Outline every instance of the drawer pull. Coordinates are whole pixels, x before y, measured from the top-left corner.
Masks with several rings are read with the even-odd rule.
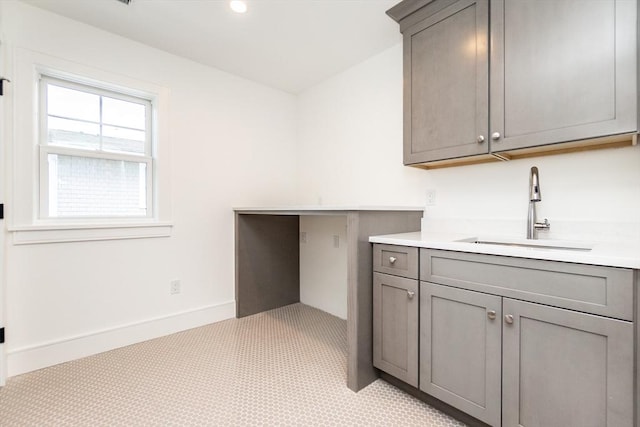
[[[514,323],[514,319],[513,315],[508,314],[506,315],[505,316],[505,322],[508,324],[512,324]]]
[[[489,310],[487,313],[487,315],[490,320],[494,320],[496,317],[496,311],[494,310]]]
[[[413,299],[415,295],[415,292],[413,291],[407,291],[407,294],[409,299]]]
[[[395,264],[395,263],[397,259],[397,258],[392,256],[388,258],[390,259],[389,260],[390,264],[393,264],[391,265]]]

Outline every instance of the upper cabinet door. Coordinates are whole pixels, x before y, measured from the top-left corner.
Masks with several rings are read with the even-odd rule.
[[[430,10],[428,5],[421,13],[424,18],[403,31],[404,43],[404,164],[412,164],[488,153],[488,122],[488,0],[460,0],[444,8],[440,6],[444,2],[434,3],[440,10]]]
[[[490,131],[497,139],[491,143],[493,152],[637,131],[636,67],[637,0],[555,0],[551,1],[529,0],[493,0],[491,4],[491,114]]]

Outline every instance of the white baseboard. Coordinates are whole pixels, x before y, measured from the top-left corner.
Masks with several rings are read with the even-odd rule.
[[[99,353],[201,326],[235,317],[236,301],[218,304],[156,318],[81,335],[7,351],[7,376],[10,377]]]

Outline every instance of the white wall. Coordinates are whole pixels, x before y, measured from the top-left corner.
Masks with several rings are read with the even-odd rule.
[[[528,197],[529,174],[531,166],[537,166],[539,170],[542,201],[537,204],[538,218],[548,218],[552,225],[548,232],[539,232],[540,238],[594,241],[636,242],[640,240],[640,165],[640,147],[627,147],[518,160],[501,163],[479,165],[433,171],[428,172],[430,177],[429,186],[437,191],[437,205],[426,208],[424,225],[433,230],[444,227],[474,234],[509,234],[525,238]]]
[[[320,199],[325,205],[388,205],[419,206],[425,203],[424,190],[429,177],[424,171],[403,167],[402,162],[402,73],[401,46],[398,45],[300,94],[298,100],[298,197],[302,204],[318,204]]]
[[[628,240],[640,239],[640,165],[640,147],[621,148],[433,170],[422,170],[402,166],[402,46],[399,44],[302,93],[298,98],[299,114],[298,126],[299,142],[298,196],[303,202],[314,203],[321,197],[326,204],[425,205],[427,188],[436,190],[436,205],[426,208],[424,225],[429,229],[449,228],[470,233],[498,232],[502,234],[524,234],[527,210],[529,170],[534,165],[539,167],[543,200],[538,205],[539,217],[548,217],[553,226],[547,238],[591,240],[597,239]]]
[[[363,205],[424,205],[426,189],[436,189],[437,205],[426,210],[426,227],[454,227],[477,231],[479,225],[498,229],[508,222],[508,230],[520,230],[525,218],[528,169],[535,164],[540,168],[543,200],[539,205],[541,215],[550,218],[556,238],[588,232],[623,239],[637,239],[640,235],[640,148],[628,148],[428,171],[402,167],[402,50],[400,44],[294,97],[11,0],[0,1],[1,42],[169,88],[170,95],[171,188],[173,232],[170,238],[14,246],[8,233],[5,245],[7,263],[5,303],[10,375],[232,316],[234,307],[233,206],[302,204]],[[169,281],[182,279],[182,295],[169,296]],[[320,292],[308,300],[326,301],[327,295]],[[312,283],[318,276],[302,277],[303,283]],[[12,187],[11,176],[6,176],[5,188]],[[612,233],[611,224],[624,225]],[[304,271],[319,271],[309,264]],[[324,233],[333,226],[320,226]],[[5,141],[7,145],[26,141]]]
[[[169,122],[171,153],[172,236],[167,238],[14,246],[8,233],[6,248],[7,261],[6,308],[9,376],[95,352],[229,317],[234,316],[233,206],[291,204],[295,201],[295,186],[291,178],[295,175],[296,103],[292,96],[171,55],[15,1],[1,1],[2,43],[49,55],[168,88],[170,101]],[[174,279],[182,280],[182,294],[173,296],[169,295],[169,282]],[[30,141],[8,141],[7,144],[24,144]]]
[[[347,215],[328,215],[326,216],[300,216],[300,232],[305,234],[305,242],[301,238],[300,247],[300,302],[318,308],[343,319],[347,319]],[[336,235],[338,239],[337,248],[334,239]]]

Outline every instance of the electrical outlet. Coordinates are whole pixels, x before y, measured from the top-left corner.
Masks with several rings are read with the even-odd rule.
[[[339,235],[333,235],[333,244],[334,248],[339,248],[340,244],[340,240]]]
[[[181,284],[180,280],[172,280],[170,283],[170,293],[171,295],[180,294],[181,292]]]
[[[307,243],[307,232],[300,232],[300,243]]]
[[[428,189],[426,195],[426,205],[429,206],[435,206],[436,204],[436,190],[434,189]]]

